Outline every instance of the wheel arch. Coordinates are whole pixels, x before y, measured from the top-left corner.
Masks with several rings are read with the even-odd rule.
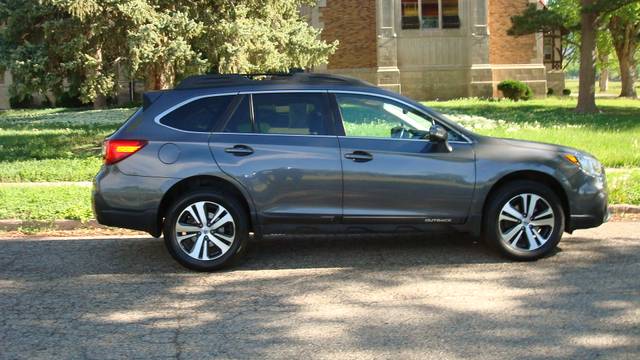
[[[240,186],[227,179],[221,177],[209,175],[195,175],[181,180],[172,185],[165,193],[158,207],[157,217],[158,235],[162,232],[163,222],[165,217],[165,213],[170,205],[182,194],[190,190],[211,188],[220,189],[222,192],[231,194],[239,200],[245,211],[249,222],[249,230],[256,233],[258,229],[257,223],[256,212],[252,202],[248,195],[241,190]]]
[[[496,191],[507,184],[515,181],[526,180],[537,182],[546,186],[556,194],[560,200],[563,209],[565,220],[565,228],[569,230],[570,212],[570,206],[568,196],[560,181],[559,181],[551,175],[544,172],[532,170],[522,170],[506,174],[493,184],[484,199],[482,209],[482,227],[481,231],[484,232],[485,217],[487,216],[487,207],[491,198]]]

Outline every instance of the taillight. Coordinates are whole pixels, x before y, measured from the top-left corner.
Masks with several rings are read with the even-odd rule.
[[[104,163],[108,165],[116,163],[132,155],[137,152],[141,149],[147,144],[147,140],[121,140],[115,139],[113,140],[105,140],[103,147],[103,153]]]

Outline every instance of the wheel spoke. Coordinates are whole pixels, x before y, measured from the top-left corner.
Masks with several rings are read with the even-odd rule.
[[[227,212],[226,213],[221,219],[220,219],[216,221],[215,222],[211,227],[212,230],[216,230],[227,223],[232,222],[233,222],[233,219],[231,215]]]
[[[532,231],[530,227],[525,227],[525,232],[529,245],[529,249],[527,250],[533,250],[539,247],[538,243],[536,242],[536,238]]]
[[[178,235],[177,238],[178,242],[181,242],[185,240],[193,237],[198,235],[198,233],[192,233],[190,234],[184,235],[182,236]]]
[[[547,217],[547,216],[552,215],[553,215],[553,210],[550,208],[546,209],[546,210],[539,214],[536,214],[533,218],[532,216],[531,220],[536,220]]]
[[[206,246],[206,244],[204,241],[206,235],[202,234],[198,237],[198,238],[192,249],[189,253],[190,256],[199,259],[201,258],[200,255],[202,248],[204,242]]]
[[[214,216],[212,217],[210,222],[213,222],[220,217],[221,214],[226,211],[222,206],[218,206],[218,208]],[[209,223],[208,221],[208,225],[210,225]]]
[[[185,209],[198,224],[199,227],[202,227],[204,223],[201,221],[200,221],[199,217],[196,213],[193,208],[193,204]]]
[[[547,238],[543,238],[539,232],[535,229],[532,229],[532,232],[534,236],[537,240],[540,245],[541,246],[545,244],[548,239]]]
[[[517,233],[521,231],[523,226],[521,225],[516,225],[510,230],[506,233],[502,233],[502,236],[505,241],[509,243],[511,243],[512,240]]]
[[[539,199],[540,199],[540,196],[534,194],[530,194],[529,204],[527,208],[526,214],[528,219],[531,219],[532,217]]]
[[[198,217],[199,215],[199,220],[200,224],[207,224],[208,221],[206,212],[205,207],[205,202],[199,202],[194,205],[197,211]]]
[[[185,224],[181,223],[178,222],[176,225],[176,231],[179,232],[185,232],[189,233],[198,232],[201,230],[201,227],[190,225]]]
[[[502,212],[512,216],[513,217],[521,221],[523,218],[522,214],[517,210],[509,203],[507,203],[502,210]]]
[[[228,245],[216,237],[216,235],[212,236],[209,236],[209,239],[223,252],[221,253],[226,253],[227,251],[230,247],[230,245]]]
[[[553,217],[549,217],[549,218],[531,221],[530,223],[531,225],[536,227],[547,226],[553,226],[555,222],[555,221]]]
[[[517,223],[521,223],[522,221],[504,212],[503,212],[500,214],[499,221],[508,221]]]
[[[213,236],[220,239],[224,240],[228,242],[232,242],[234,240],[234,236],[232,235],[228,235],[217,233],[212,233]]]

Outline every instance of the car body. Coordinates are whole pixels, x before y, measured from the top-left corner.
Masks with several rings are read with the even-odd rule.
[[[554,145],[480,136],[467,130],[435,111],[415,101],[355,79],[332,75],[301,73],[258,80],[244,76],[200,76],[186,79],[176,89],[145,94],[143,107],[106,141],[107,162],[95,177],[93,195],[94,212],[100,224],[144,231],[156,237],[161,235],[170,209],[189,192],[215,193],[223,202],[232,197],[249,232],[260,238],[263,234],[455,231],[486,237],[488,208],[494,195],[515,183],[523,191],[506,195],[522,196],[510,203],[522,213],[530,201],[532,213],[546,207],[555,207],[556,226],[549,225],[559,238],[563,232],[598,226],[608,218],[606,182],[603,168],[592,156],[571,148]],[[196,256],[193,263],[177,258],[188,267],[206,270],[220,267],[230,260],[205,262]],[[509,257],[526,260],[540,257],[551,250],[523,253],[510,251],[501,249]],[[519,236],[551,236],[550,229],[537,228],[531,232],[522,222]],[[184,213],[188,222],[204,226],[197,218],[201,214]],[[214,212],[219,203],[207,200],[206,205]],[[533,204],[540,195],[545,202]]]

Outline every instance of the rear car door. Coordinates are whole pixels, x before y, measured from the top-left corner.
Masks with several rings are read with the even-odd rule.
[[[222,125],[211,135],[209,145],[214,157],[221,169],[240,183],[251,195],[257,209],[260,220],[264,226],[295,223],[302,224],[331,223],[337,220],[341,213],[341,198],[342,194],[341,167],[338,141],[335,132],[335,123],[326,91],[310,92],[290,92],[241,94],[242,98],[226,123]]]
[[[421,138],[428,130],[435,120],[429,116],[408,105],[387,97],[360,94],[335,92],[334,96],[342,122],[342,128],[337,131],[345,134],[339,137],[344,187],[343,214],[345,223],[373,222],[378,223],[438,223],[459,224],[466,220],[475,185],[475,158],[472,144],[459,134],[449,131],[453,151],[445,152],[428,140]]]

